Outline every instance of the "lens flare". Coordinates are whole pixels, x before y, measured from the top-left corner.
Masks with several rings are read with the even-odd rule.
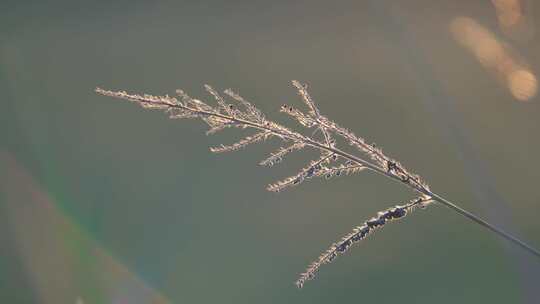
[[[162,293],[147,284],[143,279],[114,257],[101,245],[87,231],[60,208],[54,198],[44,190],[28,171],[24,169],[12,155],[0,149],[0,191],[5,199],[2,211],[7,214],[8,224],[12,230],[17,248],[20,254],[25,273],[33,290],[23,290],[19,292],[32,292],[40,303],[48,304],[67,303],[143,303],[166,304],[172,303]]]

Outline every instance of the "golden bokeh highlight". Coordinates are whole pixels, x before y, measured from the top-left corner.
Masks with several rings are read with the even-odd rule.
[[[523,21],[524,17],[522,11],[521,0],[491,0],[496,10],[497,15],[499,23],[500,23],[501,27],[505,28],[509,28],[517,26]]]
[[[465,17],[457,17],[450,23],[450,30],[456,40],[473,54],[482,66],[490,71],[507,86],[513,97],[521,101],[527,101],[537,95],[537,80],[535,75],[527,66],[524,60],[519,57],[509,46],[499,40],[494,34],[471,18]]]
[[[526,70],[516,70],[509,74],[507,79],[508,85],[514,97],[519,100],[525,101],[530,99],[537,94],[537,82],[536,78],[530,71]]]
[[[523,41],[527,41],[533,38],[535,30],[530,17],[525,14],[525,7],[522,0],[491,0],[495,11],[500,29],[505,35],[515,40]]]

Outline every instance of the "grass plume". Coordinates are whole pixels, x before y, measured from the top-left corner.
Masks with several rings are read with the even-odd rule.
[[[389,157],[379,148],[322,115],[307,90],[307,86],[297,81],[292,81],[293,85],[308,109],[307,113],[288,105],[283,105],[280,111],[290,116],[302,126],[316,131],[309,136],[267,119],[261,111],[229,88],[223,92],[234,103],[230,103],[211,87],[205,84],[205,88],[216,101],[217,105],[213,106],[189,96],[181,90],[177,90],[178,97],[129,94],[123,91],[111,91],[97,88],[96,93],[103,95],[127,100],[137,103],[144,108],[163,110],[172,118],[201,119],[210,127],[206,134],[216,133],[227,128],[235,127],[254,130],[252,134],[230,145],[221,145],[210,150],[217,153],[235,151],[270,138],[279,138],[285,145],[261,161],[259,165],[268,166],[280,163],[287,154],[309,148],[314,149],[320,153],[319,157],[311,161],[296,174],[267,186],[268,190],[278,192],[317,177],[329,178],[333,176],[347,175],[367,171],[374,172],[396,181],[414,190],[419,196],[403,205],[398,205],[380,212],[376,216],[365,222],[334,244],[307,268],[296,281],[296,285],[301,288],[307,280],[313,279],[316,273],[322,265],[330,262],[349,249],[351,245],[360,241],[390,221],[403,218],[417,207],[425,207],[434,202],[440,203],[538,257],[540,252],[522,241],[432,191],[424,180],[404,167],[401,163]],[[353,147],[357,153],[349,153],[338,146],[334,137],[339,137]]]

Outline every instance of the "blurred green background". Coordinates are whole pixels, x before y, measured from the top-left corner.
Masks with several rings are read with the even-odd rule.
[[[520,1],[520,28],[505,29],[499,1],[368,1],[2,1],[0,16],[0,303],[528,303],[540,303],[536,288],[540,282],[540,262],[442,206],[434,206],[387,227],[323,269],[318,278],[299,290],[293,284],[300,272],[336,239],[380,210],[414,197],[410,189],[368,173],[327,181],[315,180],[279,194],[265,192],[265,185],[295,173],[315,153],[298,153],[270,170],[256,164],[280,144],[276,140],[227,155],[212,155],[207,146],[233,142],[240,134],[234,130],[207,137],[202,122],[168,120],[165,115],[93,93],[95,86],[152,94],[173,94],[178,87],[201,99],[210,100],[201,85],[208,83],[220,89],[233,88],[274,119],[294,125],[277,111],[283,102],[302,106],[289,80],[305,81],[323,113],[381,147],[428,180],[435,191],[507,229],[538,248],[540,244],[539,202],[540,105],[532,78],[518,84],[527,101],[517,99],[507,81],[508,61],[487,68],[476,48],[462,46],[449,26],[459,17],[471,18],[503,46],[509,59],[535,76],[540,66],[540,43],[535,33],[540,6],[532,1]]]

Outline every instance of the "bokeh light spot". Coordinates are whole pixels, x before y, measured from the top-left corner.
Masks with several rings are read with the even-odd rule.
[[[520,69],[512,72],[508,76],[508,85],[513,96],[517,99],[523,101],[529,100],[536,95],[537,91],[537,80],[534,74],[529,71],[524,69]]]

